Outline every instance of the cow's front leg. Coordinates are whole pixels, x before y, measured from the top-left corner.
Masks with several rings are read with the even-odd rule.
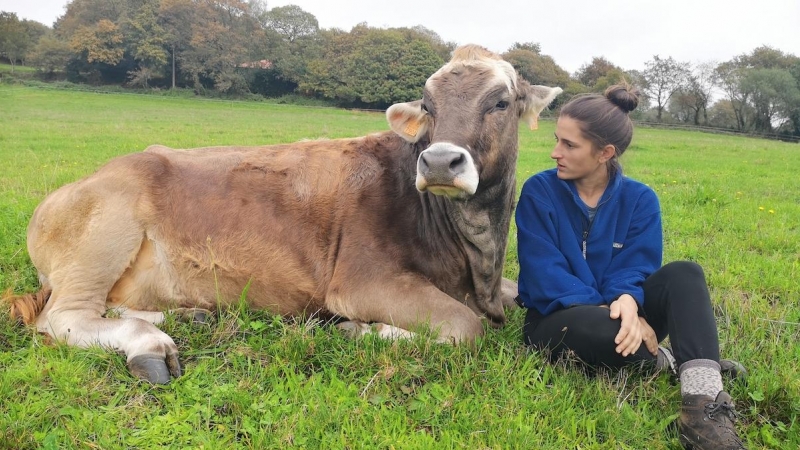
[[[111,348],[126,355],[128,369],[136,376],[157,384],[166,384],[174,377],[179,377],[182,372],[178,357],[178,350],[172,338],[148,321],[136,317],[120,318],[104,318],[96,308],[80,308],[81,301],[71,301],[67,298],[58,298],[54,296],[36,322],[38,330],[74,346],[87,347],[95,345]],[[98,302],[86,302],[94,305]]]
[[[384,323],[379,323],[371,324],[355,320],[350,320],[336,324],[337,328],[345,332],[350,338],[356,338],[371,334],[375,334],[381,338],[390,340],[405,339],[412,339],[417,333]]]
[[[518,307],[515,299],[518,295],[518,284],[515,282],[506,278],[502,278],[501,283],[500,295],[501,301],[504,307],[509,308],[514,308]]]
[[[452,343],[471,342],[477,337],[483,334],[483,326],[481,320],[470,308],[441,291],[429,282],[414,275],[395,275],[385,277],[375,277],[382,282],[368,281],[345,283],[333,283],[326,300],[326,305],[330,311],[356,322],[352,328],[359,334],[363,334],[363,327],[359,327],[358,322],[386,324],[397,328],[386,328],[389,337],[406,337],[402,331],[413,330],[421,326],[427,326],[438,336],[438,340]],[[376,329],[379,334],[382,330]]]
[[[132,318],[138,318],[149,322],[158,325],[164,322],[168,314],[174,315],[177,320],[182,323],[203,324],[210,323],[214,317],[213,311],[201,308],[179,308],[171,309],[165,312],[155,311],[141,311],[128,308],[124,306],[117,306],[108,309],[106,313],[106,317]]]

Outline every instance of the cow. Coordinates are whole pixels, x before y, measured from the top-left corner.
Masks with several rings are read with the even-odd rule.
[[[11,296],[11,315],[66,344],[85,347],[97,344],[124,353],[130,373],[153,383],[166,383],[183,373],[173,339],[156,327],[169,311],[190,318],[246,299],[248,307],[288,317],[318,314],[342,319],[342,328],[357,333],[377,329],[387,336],[408,336],[409,330],[429,328],[441,341],[469,343],[484,332],[484,321],[497,328],[506,322],[503,304],[510,304],[517,285],[502,278],[510,220],[515,198],[519,121],[525,121],[534,129],[539,113],[561,92],[561,88],[530,85],[497,55],[475,44],[456,48],[450,61],[426,80],[421,100],[393,105],[385,112],[391,130],[362,137],[254,147],[211,147],[180,151],[157,145],[110,161],[92,175],[54,191],[36,208],[27,230],[27,247],[41,284],[39,293]]]

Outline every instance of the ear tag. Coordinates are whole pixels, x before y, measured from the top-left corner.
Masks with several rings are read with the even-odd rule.
[[[404,130],[404,133],[408,134],[409,136],[416,137],[417,134],[419,129],[419,123],[413,120],[408,122]]]

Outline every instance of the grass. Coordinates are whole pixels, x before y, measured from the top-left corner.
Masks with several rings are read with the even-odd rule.
[[[334,328],[310,319],[284,321],[260,311],[226,310],[214,324],[189,326],[170,320],[161,327],[178,343],[186,375],[165,386],[153,386],[130,376],[123,356],[98,348],[86,350],[50,344],[41,336],[13,324],[0,307],[0,448],[194,448],[597,449],[678,449],[680,443],[669,425],[678,413],[679,389],[667,376],[650,376],[634,371],[604,372],[588,377],[570,363],[551,365],[519,343],[523,311],[511,311],[507,328],[491,331],[474,348],[437,345],[423,337],[405,342],[387,342],[369,337],[351,342]],[[799,272],[800,146],[781,142],[687,132],[639,128],[623,161],[627,174],[653,186],[661,198],[665,227],[665,260],[690,259],[704,265],[714,298],[724,356],[744,361],[752,374],[747,382],[728,385],[742,415],[739,431],[751,448],[800,448],[800,386],[796,361],[800,360]],[[25,250],[25,229],[35,206],[53,189],[87,175],[114,156],[139,151],[154,142],[175,147],[288,142],[301,139],[349,137],[387,129],[383,114],[271,104],[46,90],[0,84],[0,290],[33,291],[37,277]],[[540,170],[551,167],[552,123],[545,121],[538,132],[520,131],[519,182]],[[506,275],[514,279],[518,270],[512,229]]]
[[[19,65],[12,66],[11,64],[0,63],[0,73],[4,72],[11,73],[13,68],[13,73],[24,73],[31,74],[36,72],[36,69],[32,67]]]

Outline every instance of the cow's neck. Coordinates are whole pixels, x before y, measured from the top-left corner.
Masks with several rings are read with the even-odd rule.
[[[474,297],[464,299],[469,305],[487,316],[490,320],[500,323],[504,322],[504,315],[499,295],[506,250],[515,185],[513,170],[507,178],[465,201],[455,201],[428,194],[420,195],[423,213],[421,219],[428,230],[436,230],[445,241],[450,240],[457,236],[455,242],[467,259],[467,264],[474,291]]]
[[[466,202],[452,202],[448,212],[460,235],[467,251],[469,268],[471,272],[476,296],[475,301],[477,307],[491,319],[503,323],[504,315],[499,295],[506,252],[515,185],[515,179],[513,173],[501,183],[493,186]]]

